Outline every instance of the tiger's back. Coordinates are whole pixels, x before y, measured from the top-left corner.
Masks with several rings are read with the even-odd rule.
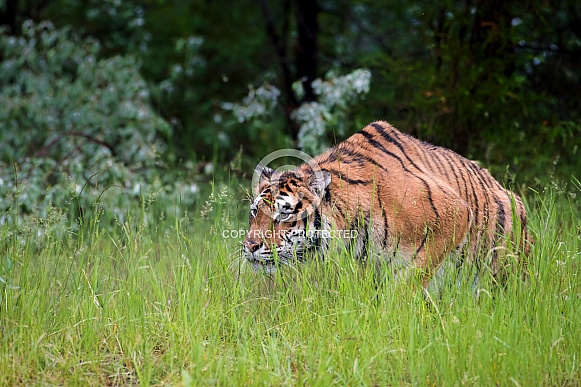
[[[393,251],[399,251],[409,264],[422,268],[428,278],[448,254],[458,250],[468,261],[483,256],[491,258],[487,263],[494,273],[498,272],[500,252],[511,243],[528,255],[529,249],[525,210],[521,198],[503,188],[484,168],[450,150],[425,143],[400,132],[385,122],[374,122],[328,151],[316,157],[315,161],[323,173],[324,179],[314,179],[312,165],[302,164],[296,171],[278,176],[278,197],[272,198],[272,202],[286,203],[297,215],[296,207],[307,208],[300,197],[293,197],[298,191],[284,183],[289,175],[296,176],[299,185],[304,185],[320,195],[320,202],[301,222],[298,218],[286,226],[290,229],[311,226],[327,229],[356,230],[360,237],[353,241],[355,254],[360,257],[367,255],[370,247],[376,251],[383,251],[387,257]],[[324,251],[327,245],[323,239],[318,247]],[[285,229],[284,222],[279,222],[278,228]],[[269,227],[255,224],[254,229]]]

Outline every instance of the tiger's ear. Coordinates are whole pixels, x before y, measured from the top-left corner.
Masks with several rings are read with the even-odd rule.
[[[255,169],[255,175],[258,176],[258,180],[256,186],[254,187],[255,189],[255,194],[257,195],[261,192],[260,187],[270,179],[275,171],[272,169],[268,167],[258,164]],[[254,177],[252,181],[255,181]]]
[[[259,183],[260,183],[265,179],[269,179],[275,171],[269,167],[258,164],[255,169],[255,173],[256,173],[260,176],[259,179]]]
[[[326,189],[329,185],[331,181],[331,173],[326,170],[319,170],[307,179],[307,184],[310,190],[316,194],[317,196],[322,197]]]

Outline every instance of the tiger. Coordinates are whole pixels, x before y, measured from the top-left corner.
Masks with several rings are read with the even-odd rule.
[[[401,268],[418,269],[424,288],[447,256],[455,255],[458,261],[485,264],[496,277],[501,266],[500,257],[511,247],[528,257],[531,243],[526,224],[527,218],[522,199],[502,186],[486,169],[449,149],[427,143],[401,132],[387,122],[377,120],[310,161],[289,170],[277,171],[259,164],[255,169],[259,177],[249,211],[249,229],[242,244],[244,258],[256,270],[275,271],[278,266],[303,261],[313,252],[322,259],[328,254],[331,240],[338,239],[360,260],[370,259],[372,255]]]

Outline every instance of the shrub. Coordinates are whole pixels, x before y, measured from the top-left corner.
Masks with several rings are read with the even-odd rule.
[[[0,224],[7,222],[17,214],[22,217],[38,212],[46,213],[53,207],[65,209],[75,216],[80,209],[91,211],[94,203],[99,202],[107,209],[120,216],[142,196],[182,194],[184,201],[192,200],[197,187],[189,185],[166,184],[172,177],[159,172],[165,167],[159,156],[166,151],[166,141],[171,135],[171,127],[150,107],[148,87],[138,71],[136,60],[130,56],[117,56],[99,59],[100,43],[95,39],[81,38],[68,28],[58,29],[48,22],[37,24],[25,21],[21,37],[0,34],[0,108],[0,198]],[[104,193],[111,188],[115,188],[115,192]]]

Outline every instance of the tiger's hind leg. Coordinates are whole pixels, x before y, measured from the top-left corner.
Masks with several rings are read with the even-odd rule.
[[[406,260],[406,267],[398,271],[397,280],[407,281],[407,278],[418,275],[421,282],[425,288],[445,258],[458,249],[463,249],[467,242],[473,214],[469,204],[447,184],[441,181],[437,181],[427,190],[420,190],[408,193],[399,203],[394,222],[397,226],[397,236],[400,243],[399,248]]]
[[[435,228],[426,228],[425,236],[417,250],[412,263],[420,271],[419,275],[422,283],[425,289],[442,266],[443,262],[450,260],[456,261],[451,263],[458,269],[463,263],[463,257],[469,237],[469,233],[471,221],[471,213],[466,204],[457,204],[454,211],[449,211],[449,215],[442,211],[444,215],[440,220],[440,224]]]

